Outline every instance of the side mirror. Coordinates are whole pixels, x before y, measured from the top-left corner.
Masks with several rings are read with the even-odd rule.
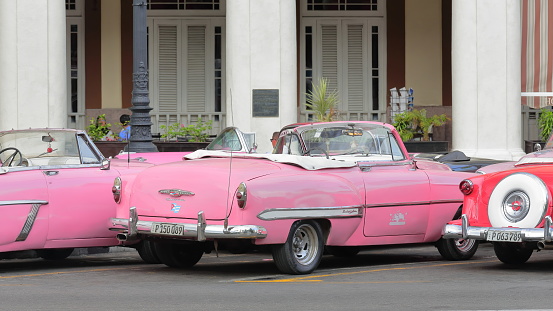
[[[110,168],[110,160],[105,158],[103,159],[102,160],[100,169],[103,170],[109,170]]]

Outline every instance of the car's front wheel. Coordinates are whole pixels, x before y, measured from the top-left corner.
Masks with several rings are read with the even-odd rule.
[[[46,249],[38,250],[37,253],[38,256],[46,260],[62,260],[70,256],[71,254],[74,250],[74,248],[66,248],[64,249]]]
[[[531,256],[534,250],[530,248],[526,248],[521,244],[515,243],[497,242],[493,242],[494,250],[497,257],[501,262],[508,264],[522,264],[526,262]]]
[[[445,239],[441,238],[436,244],[436,246],[439,252],[445,259],[454,261],[463,260],[467,260],[473,257],[479,246],[479,241],[472,239]]]
[[[279,270],[284,273],[293,274],[307,274],[313,272],[318,266],[323,255],[324,247],[323,235],[321,226],[315,221],[307,220],[305,221],[297,221],[292,225],[287,239],[284,244],[273,246],[272,251],[273,258]]]
[[[204,249],[201,245],[193,244],[164,243],[160,242],[156,242],[154,247],[157,255],[160,261],[164,264],[170,267],[179,268],[188,268],[193,266],[200,260],[204,253]]]

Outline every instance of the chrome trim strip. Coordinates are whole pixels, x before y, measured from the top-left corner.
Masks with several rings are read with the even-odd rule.
[[[387,207],[406,206],[421,205],[425,205],[446,204],[462,204],[464,200],[437,200],[433,201],[427,201],[411,202],[393,203],[371,204],[369,204],[365,205],[365,208],[372,208]]]
[[[9,200],[7,201],[0,201],[0,206],[9,205],[20,205],[33,204],[37,204],[41,205],[48,204],[48,201],[36,200]]]
[[[394,162],[384,162],[386,161],[380,162],[360,161],[358,162],[358,166],[361,168],[367,168],[385,166],[399,166],[412,165],[415,163],[411,160],[400,160],[402,161]]]
[[[344,206],[340,207],[325,207],[303,208],[278,208],[268,209],[263,211],[257,215],[257,218],[263,220],[297,219],[320,218],[345,218],[362,217],[364,206]]]
[[[15,241],[25,241],[29,234],[33,226],[35,221],[41,205],[43,205],[40,203],[33,203],[31,209],[20,233],[18,236]]]
[[[510,232],[520,232],[521,234],[522,241],[526,241],[535,242],[544,241],[553,234],[551,227],[547,228],[527,228],[501,227],[477,227],[469,226],[467,220],[465,224],[459,225],[448,224],[443,227],[442,234],[443,238],[450,239],[465,239],[486,240],[487,232],[494,229]]]

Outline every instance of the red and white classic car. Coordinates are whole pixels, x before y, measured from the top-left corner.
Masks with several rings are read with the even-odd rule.
[[[553,215],[553,203],[551,199],[553,182],[553,149],[530,153],[515,164],[506,163],[514,168],[503,171],[488,173],[462,181],[459,187],[465,195],[462,218],[451,222],[444,227],[444,238],[449,239],[467,238],[492,242],[496,255],[500,261],[509,264],[523,264],[531,257],[533,250],[552,249],[553,243],[552,219]]]
[[[118,238],[124,242],[142,238],[149,241],[151,257],[171,267],[190,267],[198,262],[203,254],[219,247],[234,248],[270,246],[276,266],[284,273],[299,274],[312,273],[319,264],[325,248],[332,254],[339,256],[355,255],[362,246],[416,243],[435,243],[442,255],[449,260],[471,259],[477,248],[478,242],[464,239],[441,240],[441,231],[445,223],[460,216],[462,196],[457,187],[461,180],[476,175],[471,173],[453,172],[444,164],[428,161],[415,161],[411,159],[393,127],[383,123],[363,121],[349,121],[308,124],[281,131],[275,154],[255,154],[200,150],[185,156],[185,161],[158,165],[146,169],[130,180],[118,179],[115,183],[115,196],[121,200],[117,216],[112,219],[112,229],[119,231]]]
[[[142,160],[106,160],[84,131],[61,129],[27,129],[27,130],[0,131],[0,181],[3,185],[0,189],[0,253],[27,250],[37,250],[39,256],[48,259],[62,259],[70,255],[74,248],[113,246],[120,244],[114,232],[109,230],[109,219],[115,217],[116,205],[111,190],[115,178],[124,174],[135,175],[138,171],[153,165]],[[176,156],[170,153],[163,154],[154,154],[158,162],[176,161]],[[141,244],[137,244],[140,252]]]

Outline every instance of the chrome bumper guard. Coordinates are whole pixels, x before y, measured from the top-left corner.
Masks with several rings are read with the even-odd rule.
[[[553,242],[553,232],[551,228],[552,223],[552,219],[550,216],[546,216],[544,226],[543,228],[532,228],[494,227],[475,227],[469,226],[467,216],[463,214],[461,218],[462,220],[462,225],[455,225],[449,224],[445,225],[442,234],[443,238],[450,239],[458,239],[460,238],[465,239],[486,240],[487,236],[488,230],[493,229],[498,229],[502,231],[509,232],[509,231],[521,233],[522,241],[539,242]]]
[[[121,218],[111,218],[111,230],[122,232],[116,236],[121,241],[131,241],[137,239],[138,234],[144,235],[174,238],[192,238],[198,241],[204,241],[207,239],[258,239],[267,237],[267,231],[263,226],[253,225],[208,225],[206,222],[204,212],[199,211],[197,223],[182,223],[160,222],[144,221],[138,220],[137,212],[135,207],[130,207],[129,219]],[[151,233],[152,227],[157,224],[172,224],[184,226],[184,231],[182,235],[164,234]]]

